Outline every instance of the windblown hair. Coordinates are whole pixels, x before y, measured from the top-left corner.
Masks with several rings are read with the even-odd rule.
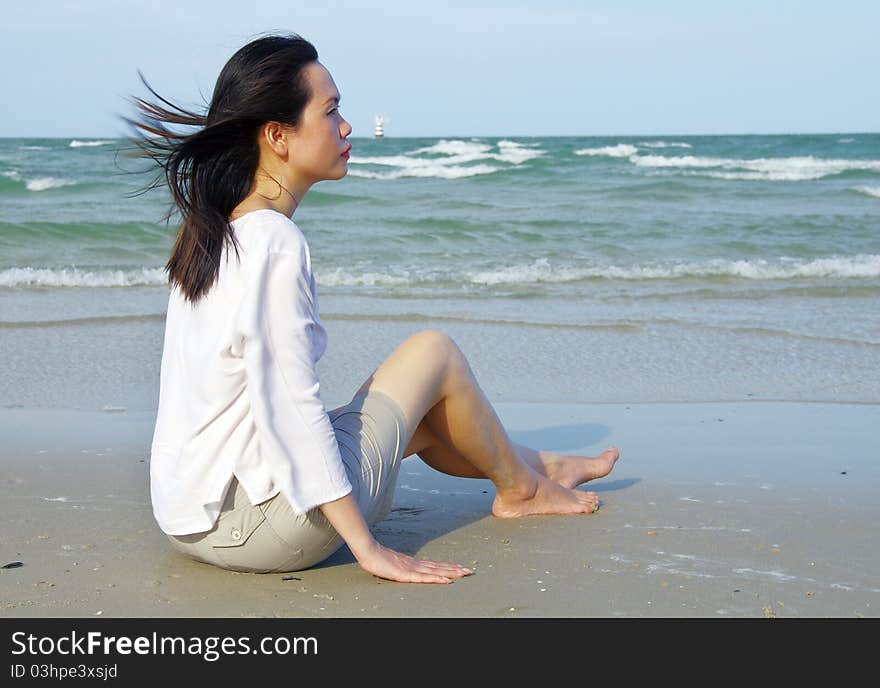
[[[293,126],[297,124],[311,94],[302,69],[319,58],[312,43],[295,34],[262,36],[241,48],[228,60],[218,77],[207,112],[203,115],[180,107],[160,96],[139,70],[141,81],[155,98],[154,103],[135,96],[132,101],[138,111],[135,119],[123,117],[134,129],[134,156],[147,158],[159,168],[155,177],[140,193],[167,185],[174,203],[164,220],[169,221],[176,208],[182,219],[182,224],[166,267],[171,285],[179,287],[190,302],[195,303],[215,285],[225,241],[238,248],[229,217],[232,211],[250,192],[259,161],[258,131],[265,122],[274,121]],[[195,133],[183,134],[172,131],[169,126],[196,127]]]

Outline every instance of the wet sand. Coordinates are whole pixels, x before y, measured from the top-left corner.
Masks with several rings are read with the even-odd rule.
[[[0,410],[0,565],[21,561],[23,566],[0,570],[0,616],[7,617],[605,617],[880,617],[880,555],[874,543],[880,508],[880,405],[743,402],[737,403],[625,404],[498,403],[495,408],[516,442],[566,453],[596,453],[615,443],[623,454],[612,475],[589,484],[603,502],[597,515],[498,520],[489,514],[494,491],[489,481],[444,477],[413,457],[403,463],[392,516],[374,529],[381,542],[417,556],[461,562],[475,569],[474,575],[447,586],[417,586],[378,580],[361,570],[345,547],[317,568],[290,574],[236,574],[187,560],[173,552],[153,520],[149,499],[149,450],[154,414],[143,412],[99,412],[13,408]]]

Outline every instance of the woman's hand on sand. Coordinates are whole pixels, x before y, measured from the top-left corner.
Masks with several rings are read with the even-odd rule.
[[[322,504],[320,508],[324,515],[346,543],[363,569],[378,577],[400,582],[437,583],[448,583],[472,573],[469,569],[453,563],[421,560],[394,551],[379,544],[372,535],[353,496],[350,493],[339,499]]]
[[[363,569],[378,577],[398,582],[419,583],[450,583],[456,579],[472,574],[470,569],[453,563],[422,560],[394,551],[374,541],[374,545],[365,553],[358,558],[358,562]]]

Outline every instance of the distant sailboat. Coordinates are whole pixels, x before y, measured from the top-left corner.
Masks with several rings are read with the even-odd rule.
[[[380,115],[376,115],[375,119],[374,138],[384,138],[384,118]]]

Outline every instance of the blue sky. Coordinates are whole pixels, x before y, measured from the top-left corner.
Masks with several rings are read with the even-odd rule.
[[[699,2],[695,1],[490,0],[423,2],[416,0],[351,1],[201,0],[5,0],[0,27],[0,83],[4,94],[0,117],[0,136],[112,137],[127,133],[116,116],[131,113],[126,96],[146,94],[135,73],[140,68],[159,92],[190,106],[209,96],[218,72],[235,49],[263,32],[294,31],[313,41],[341,91],[343,111],[359,136],[371,136],[374,113],[386,114],[388,136],[634,135],[880,131],[880,86],[878,82],[880,5],[876,0]]]

